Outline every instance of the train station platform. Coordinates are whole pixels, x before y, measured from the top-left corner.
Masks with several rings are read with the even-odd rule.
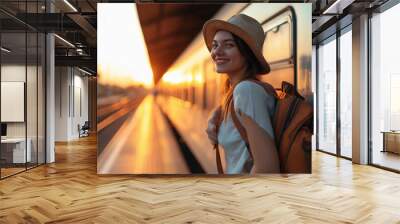
[[[147,95],[137,108],[136,111],[130,114],[113,135],[98,156],[98,174],[191,174],[193,169],[193,161],[201,168],[201,173],[214,174],[218,174],[215,159],[215,152],[207,137],[205,130],[207,125],[208,113],[203,110],[178,99],[173,97]],[[193,160],[187,159],[187,152],[193,157]],[[223,149],[221,152],[223,158]]]
[[[189,103],[177,98],[168,96],[163,96],[159,95],[157,98],[157,103],[168,117],[196,158],[201,165],[206,174],[218,174],[216,163],[215,152],[211,144],[208,139],[206,132],[207,124],[209,115],[209,111],[204,110],[195,105]],[[224,159],[224,151],[220,149],[222,164],[225,170],[226,165]]]
[[[153,96],[149,94],[137,108],[135,113],[132,113],[124,122],[111,139],[102,152],[98,157],[98,163],[97,170],[99,174],[189,174],[190,172],[188,167],[177,143],[174,135],[160,109],[157,105]]]

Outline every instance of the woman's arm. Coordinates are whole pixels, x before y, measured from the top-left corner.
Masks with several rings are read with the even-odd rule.
[[[210,117],[208,121],[208,125],[206,131],[207,134],[210,141],[212,145],[214,145],[218,143],[218,139],[216,127],[219,119],[221,115],[221,107],[219,106],[213,110]]]
[[[280,169],[279,164],[279,158],[275,143],[273,138],[274,134],[271,116],[274,112],[275,98],[268,94],[266,94],[263,87],[250,81],[242,81],[234,88],[234,105],[235,113],[239,119],[243,127],[245,128],[251,151],[254,158],[254,164],[252,172],[259,173],[279,173]]]
[[[250,117],[243,113],[239,113],[243,125],[246,130],[250,146],[251,151],[253,156],[254,164],[251,173],[279,173],[280,169],[278,153],[276,148],[275,143],[271,136],[262,128]]]

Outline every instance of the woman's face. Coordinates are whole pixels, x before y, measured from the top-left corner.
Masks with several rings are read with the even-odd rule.
[[[224,73],[233,74],[244,69],[246,65],[246,61],[244,57],[240,52],[238,47],[235,42],[231,33],[230,32],[221,30],[216,33],[212,43],[211,56],[214,62],[217,73]]]

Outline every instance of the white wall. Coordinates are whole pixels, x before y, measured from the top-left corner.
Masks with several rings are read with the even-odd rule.
[[[55,70],[55,141],[68,141],[68,133],[69,101],[69,96],[68,96],[70,80],[70,76],[68,72],[70,70],[66,67],[56,67]]]
[[[78,69],[70,67],[56,67],[56,89],[55,100],[56,132],[55,141],[67,141],[79,138],[78,128],[78,124],[83,125],[88,119],[88,78],[81,72]]]
[[[26,73],[26,69],[25,65],[11,64],[3,64],[1,67],[1,81],[11,81],[26,82],[25,77]],[[25,137],[25,122],[7,122],[7,137]],[[28,88],[27,97],[32,97],[36,98],[36,89]],[[28,74],[35,72],[36,74],[36,67],[28,66],[27,68]],[[28,113],[28,121],[36,119],[29,116],[33,114]],[[27,102],[32,102],[32,99],[27,99]],[[7,108],[1,108],[1,110],[7,110]],[[36,85],[36,81],[35,83],[30,83],[30,84]],[[28,125],[29,128],[33,125]],[[33,92],[28,91],[32,90]],[[28,132],[29,134],[29,129]]]

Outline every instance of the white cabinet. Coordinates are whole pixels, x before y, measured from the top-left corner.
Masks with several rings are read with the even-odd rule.
[[[1,144],[7,147],[11,147],[12,149],[12,162],[15,163],[20,163],[31,162],[32,160],[32,155],[31,150],[32,142],[30,138],[27,138],[27,140],[25,144],[25,138],[6,138],[8,139],[3,139],[1,140]],[[27,149],[25,152],[25,145],[27,142]],[[24,160],[27,159],[27,161]]]

